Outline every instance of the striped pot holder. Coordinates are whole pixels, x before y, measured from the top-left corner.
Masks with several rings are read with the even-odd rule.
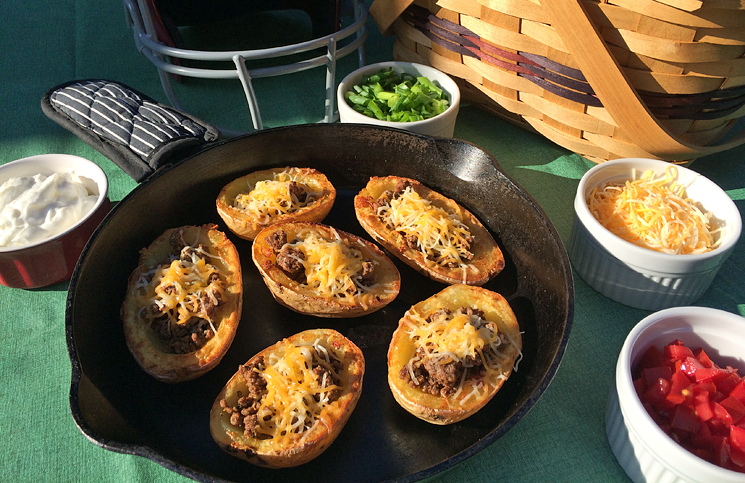
[[[80,80],[59,85],[44,94],[41,104],[43,112],[51,119],[70,131],[116,164],[139,183],[160,168],[178,158],[182,159],[219,139],[219,133],[216,128],[183,112],[162,104],[122,84],[105,80]]]

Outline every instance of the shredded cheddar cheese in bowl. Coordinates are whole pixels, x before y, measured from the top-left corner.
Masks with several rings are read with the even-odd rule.
[[[686,187],[677,183],[678,174],[675,166],[669,166],[663,175],[658,176],[651,170],[646,171],[638,180],[635,176],[623,184],[615,183],[605,183],[593,189],[586,199],[591,213],[605,228],[622,239],[641,247],[669,254],[698,254],[710,251],[718,247],[723,239],[723,228],[714,226],[713,215],[698,203],[687,196]]]

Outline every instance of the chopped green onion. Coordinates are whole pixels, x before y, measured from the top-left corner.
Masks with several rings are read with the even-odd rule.
[[[376,93],[376,98],[381,100],[388,101],[395,96],[397,97],[399,96],[395,93],[386,91],[381,91]]]
[[[384,113],[382,111],[378,105],[374,100],[370,100],[367,105],[367,106],[379,120],[383,120],[385,117]]]
[[[383,120],[398,122],[410,122],[428,119],[444,112],[449,106],[449,102],[444,91],[426,77],[419,77],[406,73],[396,74],[393,67],[363,78],[361,85],[354,85],[352,90],[345,93],[345,99],[352,108],[366,116]]]

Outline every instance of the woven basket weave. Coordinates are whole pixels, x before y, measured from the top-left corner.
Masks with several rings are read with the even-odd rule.
[[[597,162],[624,157],[647,157],[682,163],[744,143],[745,132],[730,136],[726,143],[719,143],[739,118],[745,116],[745,0],[608,0],[602,3],[584,0],[374,0],[370,13],[383,34],[395,34],[394,59],[428,64],[447,73],[458,80],[465,100],[538,132],[555,143]]]

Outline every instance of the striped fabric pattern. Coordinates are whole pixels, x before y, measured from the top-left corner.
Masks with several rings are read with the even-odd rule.
[[[177,138],[190,137],[204,137],[206,129],[177,111],[141,98],[138,94],[123,86],[112,82],[100,80],[74,83],[53,93],[49,98],[54,108],[64,113],[79,125],[114,143],[125,146],[145,161],[160,146]]]

